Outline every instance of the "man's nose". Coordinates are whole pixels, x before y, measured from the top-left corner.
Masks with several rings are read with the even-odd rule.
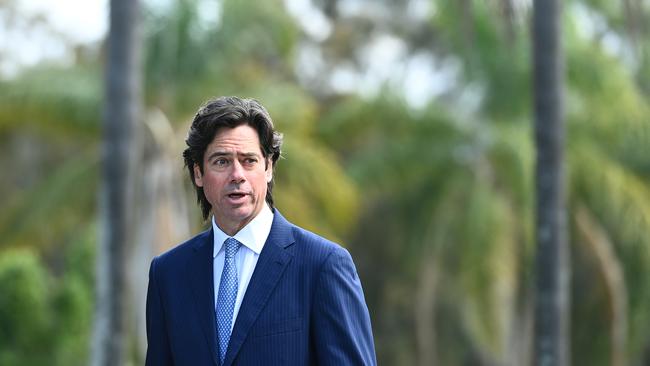
[[[245,179],[244,171],[243,167],[239,161],[235,161],[232,166],[231,175],[231,182],[236,183],[241,183],[246,180]]]

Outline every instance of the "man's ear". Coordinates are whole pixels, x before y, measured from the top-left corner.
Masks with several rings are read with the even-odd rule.
[[[273,177],[273,164],[271,159],[269,158],[268,157],[266,164],[266,169],[265,173],[266,175],[266,180],[268,184],[272,179]]]
[[[198,164],[194,164],[193,168],[194,170],[194,181],[197,187],[203,187],[202,177],[202,173],[200,168]]]

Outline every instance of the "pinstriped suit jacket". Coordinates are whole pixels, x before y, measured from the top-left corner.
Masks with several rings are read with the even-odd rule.
[[[275,210],[271,231],[260,255],[236,319],[223,366],[238,365],[292,365],[376,365],[374,346],[369,316],[361,285],[349,253],[340,246],[290,223]],[[150,269],[146,308],[148,349],[145,363],[149,366],[168,365],[218,365],[213,278],[213,234],[211,229],[153,259]]]

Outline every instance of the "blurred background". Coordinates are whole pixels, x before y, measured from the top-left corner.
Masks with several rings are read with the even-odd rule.
[[[128,210],[133,223],[123,270],[128,279],[123,298],[128,318],[128,364],[144,364],[144,303],[150,259],[205,228],[180,156],[190,121],[200,104],[211,96],[232,95],[257,98],[270,112],[278,129],[286,135],[283,156],[276,169],[275,201],[285,218],[346,246],[355,258],[372,318],[378,361],[382,365],[525,365],[531,360],[534,307],[534,159],[531,57],[531,0],[144,0],[139,17],[141,108],[131,146],[134,171]],[[109,6],[106,0],[69,1],[1,0],[0,5],[0,333],[0,365],[88,365],[93,357],[93,336],[104,319],[97,303],[102,237],[106,235],[102,210],[102,111],[106,111],[104,83]],[[571,359],[575,365],[650,365],[650,2],[646,0],[564,0],[561,31],[566,66],[565,87],[567,223],[571,256]]]

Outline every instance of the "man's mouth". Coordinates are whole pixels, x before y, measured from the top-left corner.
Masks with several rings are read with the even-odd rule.
[[[236,193],[231,193],[227,195],[230,198],[235,199],[239,199],[247,195],[244,193],[238,192],[234,192]]]

